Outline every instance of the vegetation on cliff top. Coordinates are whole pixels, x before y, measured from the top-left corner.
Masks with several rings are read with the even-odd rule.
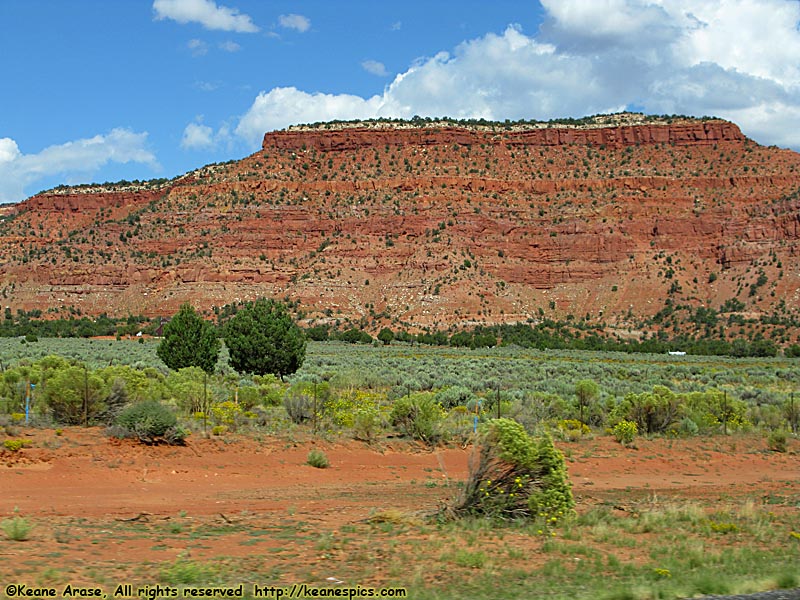
[[[444,126],[477,129],[515,129],[561,127],[590,128],[599,127],[644,125],[667,125],[680,122],[703,122],[711,120],[721,120],[716,117],[706,116],[698,117],[683,115],[650,115],[632,112],[620,112],[618,113],[604,113],[576,118],[570,117],[556,118],[544,121],[535,119],[499,120],[488,120],[484,118],[423,117],[415,116],[409,119],[384,117],[371,119],[335,120],[293,125],[286,129],[290,131],[295,130],[317,129],[332,130],[354,127],[379,128],[438,127]]]

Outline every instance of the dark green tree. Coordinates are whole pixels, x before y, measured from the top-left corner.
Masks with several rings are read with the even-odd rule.
[[[354,344],[359,343],[372,343],[373,339],[368,333],[360,329],[353,327],[343,332],[339,335],[339,339],[345,342]]]
[[[210,323],[201,318],[190,304],[186,303],[180,307],[179,311],[164,328],[164,336],[157,349],[157,355],[172,370],[177,370],[187,367],[198,367],[207,373],[213,373],[221,347],[221,343],[217,335],[215,327]]]
[[[272,374],[282,378],[297,371],[305,359],[306,341],[304,334],[294,321],[284,305],[271,299],[262,299],[248,303],[227,322],[224,328],[224,338],[229,351],[231,365],[237,372],[260,375]]]
[[[380,331],[377,337],[384,345],[389,345],[395,338],[394,332],[388,328],[384,328],[380,330]]]

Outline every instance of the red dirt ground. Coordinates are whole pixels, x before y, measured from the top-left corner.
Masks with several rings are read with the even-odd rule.
[[[120,565],[127,576],[124,565],[173,561],[189,552],[194,560],[252,555],[255,541],[260,552],[281,543],[268,537],[253,539],[252,527],[269,528],[292,522],[309,531],[335,532],[366,520],[380,511],[425,512],[451,500],[458,490],[452,483],[466,479],[470,449],[454,448],[430,449],[391,439],[373,448],[357,442],[337,443],[267,437],[260,439],[232,435],[223,439],[205,439],[195,434],[185,447],[149,446],[107,438],[100,429],[66,428],[60,436],[51,430],[23,429],[14,437],[31,439],[31,445],[15,453],[0,450],[0,521],[17,513],[37,524],[28,543],[0,546],[0,553],[13,559],[0,561],[0,583],[42,569],[58,555],[57,564],[77,579],[92,578],[85,565]],[[790,440],[789,453],[768,453],[763,439],[752,435],[681,440],[640,440],[636,449],[624,448],[605,435],[557,445],[565,453],[579,512],[606,501],[625,510],[625,504],[652,497],[724,502],[800,494],[800,441]],[[195,531],[215,524],[247,526],[200,544],[186,536],[155,545],[153,540],[173,525],[177,531]],[[329,469],[316,469],[304,463],[311,447],[321,448],[332,462]],[[65,543],[65,536],[92,540],[91,544]],[[144,528],[136,534],[118,532],[122,526]],[[317,552],[308,545],[302,552]]]

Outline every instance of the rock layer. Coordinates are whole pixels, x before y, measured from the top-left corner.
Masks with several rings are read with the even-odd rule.
[[[265,134],[262,145],[263,150],[298,150],[311,148],[324,151],[352,151],[362,148],[390,146],[433,146],[447,144],[458,144],[463,145],[504,143],[514,146],[561,146],[570,144],[619,148],[643,144],[710,145],[721,142],[743,142],[745,138],[737,126],[728,122],[715,120],[671,125],[646,125],[591,128],[575,128],[547,127],[521,131],[487,132],[456,127],[385,129],[361,127],[335,130],[319,129],[269,132]]]

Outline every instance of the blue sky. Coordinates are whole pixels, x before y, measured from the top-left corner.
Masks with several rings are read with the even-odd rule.
[[[433,116],[548,119],[633,109],[653,113],[712,115],[732,119],[757,142],[800,149],[800,4],[797,0],[377,0],[0,0],[0,202],[14,202],[54,185],[175,176],[205,164],[239,158],[258,149],[263,132],[296,123],[381,116]]]

